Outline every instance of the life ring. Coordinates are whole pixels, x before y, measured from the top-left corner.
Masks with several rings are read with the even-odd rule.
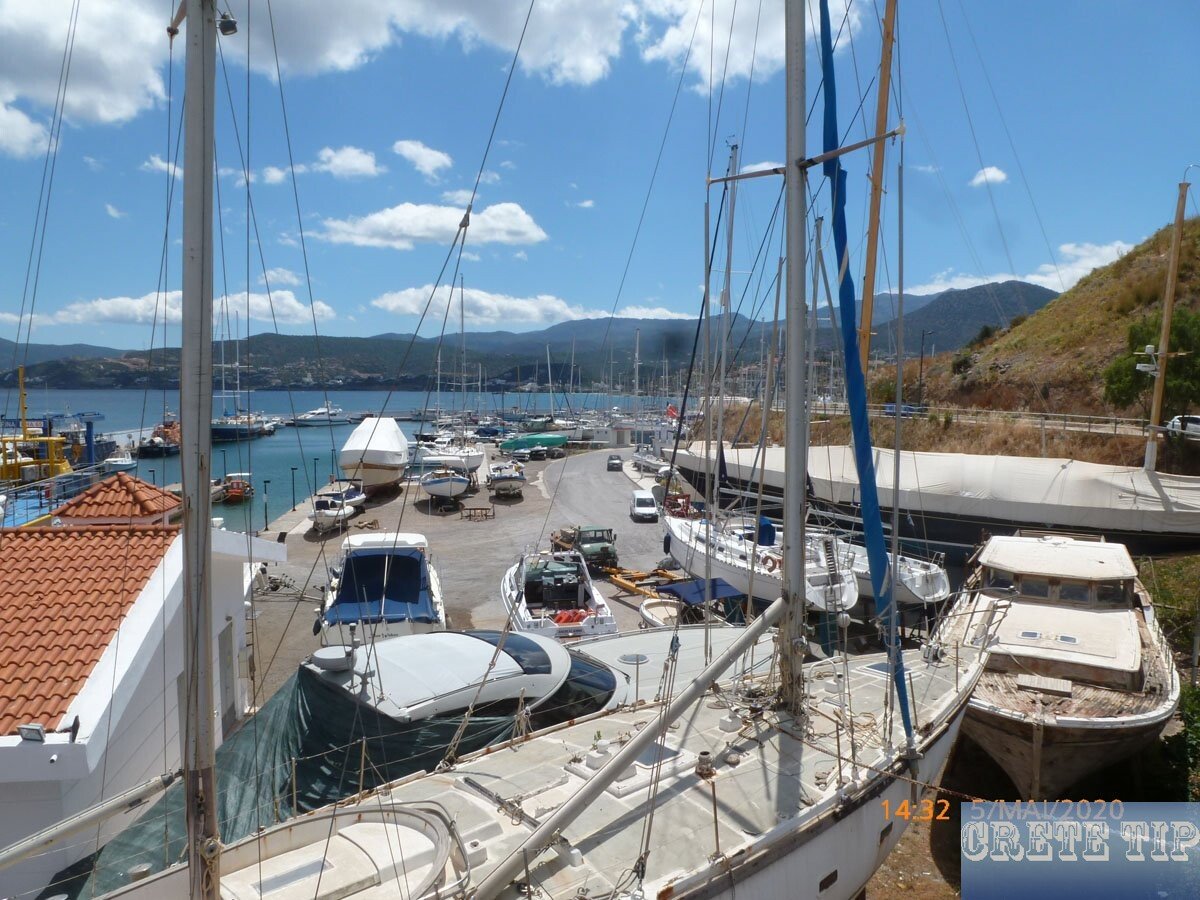
[[[774,556],[767,555],[762,556],[762,565],[765,571],[769,573],[774,573],[778,567],[778,563]]]

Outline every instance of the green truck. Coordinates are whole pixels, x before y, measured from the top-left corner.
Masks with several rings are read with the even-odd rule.
[[[560,529],[551,535],[552,546],[557,550],[577,550],[582,554],[589,569],[596,570],[617,566],[616,536],[612,529],[594,525],[578,525]]]

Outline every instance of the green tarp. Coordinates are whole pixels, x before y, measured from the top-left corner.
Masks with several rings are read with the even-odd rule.
[[[564,446],[568,440],[568,436],[563,433],[536,433],[532,434],[523,434],[507,439],[499,444],[500,450],[510,452],[517,449],[526,449],[541,446],[546,448]]]
[[[419,770],[432,769],[440,762],[461,721],[461,715],[436,716],[417,723],[399,724],[302,668],[264,706],[218,749],[216,757],[219,796],[218,811],[221,839],[228,844],[300,812],[306,812],[354,794],[362,788],[371,788]],[[147,862],[155,872],[186,858],[186,835],[182,781],[173,785],[138,820],[98,852],[57,875],[54,884],[39,895],[44,899],[61,893],[73,898],[88,898],[128,884],[130,867]],[[459,756],[511,737],[514,719],[510,716],[473,716],[458,749]]]

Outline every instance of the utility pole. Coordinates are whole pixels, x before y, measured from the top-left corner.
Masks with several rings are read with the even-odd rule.
[[[921,334],[919,372],[918,391],[918,403],[917,401],[918,410],[924,410],[923,385],[923,367],[925,340],[926,335],[932,335],[936,333],[934,330],[922,330]]]
[[[1144,465],[1145,471],[1152,471],[1156,468],[1157,446],[1157,431],[1160,426],[1165,385],[1166,370],[1169,353],[1170,330],[1176,291],[1181,240],[1187,194],[1190,184],[1186,180],[1178,184],[1178,198],[1167,273],[1159,344],[1157,350],[1157,371],[1147,437]]]

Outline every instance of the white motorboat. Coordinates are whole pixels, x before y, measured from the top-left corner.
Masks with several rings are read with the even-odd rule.
[[[293,426],[317,426],[349,424],[349,418],[341,408],[330,404],[326,404],[298,415],[292,421]]]
[[[313,499],[313,510],[307,515],[314,529],[319,532],[346,528],[349,520],[358,511],[355,507],[342,500],[324,496],[316,495]]]
[[[129,471],[137,468],[137,461],[128,449],[123,449],[115,452],[110,455],[101,463],[101,467],[105,473],[113,474],[122,471]]]
[[[339,501],[354,510],[360,510],[365,504],[368,498],[359,479],[342,479],[340,480],[331,480],[329,484],[319,490],[315,497]]]
[[[615,633],[618,627],[607,602],[592,582],[583,555],[577,551],[546,551],[524,554],[516,564],[506,571],[501,583],[501,598],[513,630],[544,635],[561,640]]]
[[[697,578],[714,577],[723,579],[743,594],[768,603],[780,595],[782,588],[782,547],[775,543],[774,537],[764,538],[762,544],[747,538],[745,520],[741,517],[724,522],[712,523],[705,519],[693,519],[666,515],[661,518],[668,537],[667,550],[686,572]],[[808,541],[806,547],[805,592],[809,608],[816,611],[836,613],[850,610],[859,601],[857,578],[824,543]]]
[[[433,497],[452,499],[460,496],[466,492],[470,486],[470,479],[459,471],[448,468],[439,468],[422,475],[420,479],[420,486],[426,493]]]
[[[1181,694],[1179,676],[1150,599],[1125,546],[1077,536],[1021,533],[990,538],[978,555],[978,567],[967,584],[981,603],[1002,608],[985,669],[971,698],[963,728],[1008,774],[1021,798],[1056,798],[1088,774],[1136,753],[1156,740],[1173,716]]]
[[[359,480],[364,492],[368,495],[394,488],[400,481],[408,465],[409,455],[409,441],[395,420],[389,416],[366,417],[353,431],[341,449],[338,460],[345,478]]]
[[[486,484],[488,488],[499,497],[512,497],[521,496],[527,479],[520,464],[513,462],[494,464],[490,465]]]
[[[445,630],[447,622],[439,578],[431,562],[428,543],[424,535],[412,533],[377,533],[350,536],[343,541],[337,560],[329,571],[330,579],[325,590],[325,600],[314,630],[320,632],[323,643],[350,644],[355,640],[350,626],[357,628],[358,639],[367,640]]]
[[[722,579],[713,579],[711,588],[706,591],[704,579],[695,579],[657,587],[656,596],[649,596],[639,607],[640,627],[655,628],[705,624],[724,627],[731,624],[725,615],[724,606],[726,602],[745,597]],[[744,621],[744,614],[737,621]]]

